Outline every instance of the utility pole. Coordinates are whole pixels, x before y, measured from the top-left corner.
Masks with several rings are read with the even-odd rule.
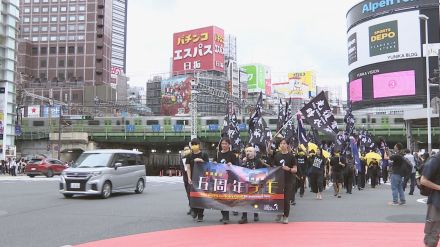
[[[197,138],[198,127],[197,124],[197,100],[198,92],[197,87],[199,83],[199,72],[196,73],[196,78],[191,80],[191,105],[190,109],[191,113],[191,139]]]
[[[62,127],[61,129],[62,121],[62,116],[63,106],[60,106],[59,120],[58,133],[58,146],[57,159],[60,160],[61,146],[61,135]]]

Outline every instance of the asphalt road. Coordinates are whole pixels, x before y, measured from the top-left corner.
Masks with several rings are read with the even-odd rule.
[[[186,197],[181,179],[177,177],[148,177],[147,187],[143,194],[138,195],[133,193],[117,194],[106,200],[102,200],[97,197],[75,197],[71,199],[65,199],[58,191],[58,182],[56,177],[49,179],[42,177],[31,178],[21,177],[12,179],[7,176],[0,176],[0,246],[19,247],[38,246],[51,247],[68,246],[103,239],[147,232],[180,228],[212,225],[219,224],[220,212],[212,210],[205,210],[205,222],[196,224],[186,213],[188,209]],[[354,222],[411,222],[424,223],[426,205],[419,201],[424,197],[417,195],[411,196],[407,195],[407,206],[392,206],[386,205],[391,199],[390,185],[383,185],[375,189],[368,188],[362,191],[353,190],[353,195],[344,194],[340,199],[334,197],[331,189],[325,191],[323,200],[319,201],[314,199],[314,195],[308,193],[302,198],[297,197],[297,204],[291,212],[290,223],[309,221]],[[261,214],[260,219],[263,224],[273,222],[273,216]],[[239,220],[238,216],[231,216],[232,224]]]

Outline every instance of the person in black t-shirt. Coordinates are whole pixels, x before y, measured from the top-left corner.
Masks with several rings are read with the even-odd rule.
[[[230,150],[230,139],[228,138],[222,138],[220,142],[220,145],[221,149],[217,154],[216,158],[214,160],[215,162],[230,165],[238,165],[238,159],[236,155]],[[228,224],[229,222],[229,211],[225,211],[221,211],[222,215],[222,219],[219,221],[225,223],[223,224]]]
[[[300,150],[295,157],[296,158],[297,168],[298,183],[298,187],[300,190],[300,197],[303,197],[305,190],[305,186],[307,174],[307,157],[304,151]]]
[[[189,206],[190,196],[190,185],[188,182],[188,175],[189,165],[186,164],[186,159],[190,156],[191,152],[191,150],[189,146],[185,146],[183,151],[181,151],[181,162],[182,168],[181,166],[183,180],[186,193],[187,193],[188,203]],[[191,209],[190,209],[187,214],[190,215],[191,215],[192,212]]]
[[[425,246],[432,247],[437,246],[439,241],[440,227],[440,154],[434,155],[425,163],[421,179],[421,184],[433,190],[428,197],[427,204],[427,212],[425,226],[424,231],[425,235],[424,240]]]
[[[256,152],[254,147],[247,147],[245,150],[246,157],[243,160],[242,166],[249,169],[257,169],[267,167],[264,162],[263,162],[257,157]],[[247,212],[243,212],[241,220],[239,220],[238,224],[244,224],[248,223],[247,214]],[[259,217],[258,213],[254,213],[254,220],[255,222],[259,221]]]
[[[338,198],[342,198],[340,194],[342,189],[342,184],[344,180],[343,173],[345,165],[345,159],[342,158],[339,150],[335,150],[333,157],[330,159],[331,173],[331,177],[333,182],[334,192],[334,196],[337,196]]]
[[[202,164],[209,161],[209,158],[207,154],[202,152],[200,148],[200,143],[199,139],[195,138],[191,140],[191,149],[192,153],[186,160],[186,165],[187,163],[190,167],[191,168],[187,171],[188,177],[188,184],[192,184],[194,165],[201,164]],[[204,209],[202,208],[192,208],[193,215],[192,215],[195,221],[197,217],[197,222],[202,222],[204,217],[203,212],[204,214]]]
[[[326,162],[326,158],[322,156],[322,151],[319,147],[316,151],[316,155],[312,155],[310,159],[310,180],[311,188],[313,193],[316,193],[316,199],[321,200],[322,198],[321,192],[323,191],[323,183],[324,171]]]
[[[279,146],[280,151],[275,154],[274,159],[274,166],[281,166],[284,171],[284,181],[285,179],[284,186],[284,215],[278,215],[276,219],[277,222],[281,221],[281,219],[284,224],[288,224],[288,219],[290,211],[290,201],[293,191],[294,174],[297,172],[297,167],[296,160],[293,154],[289,150],[289,142],[285,139],[281,139]]]

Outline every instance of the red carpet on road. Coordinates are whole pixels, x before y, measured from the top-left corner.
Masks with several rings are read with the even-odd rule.
[[[81,244],[76,247],[109,247],[132,246],[164,246],[168,247],[187,246],[208,246],[212,247],[221,246],[290,246],[324,247],[324,246],[351,247],[395,246],[404,247],[412,247],[423,246],[423,231],[424,225],[419,223],[376,223],[354,222],[292,222],[287,225],[276,223],[251,223],[243,225],[234,224],[185,228],[180,229],[145,233]]]

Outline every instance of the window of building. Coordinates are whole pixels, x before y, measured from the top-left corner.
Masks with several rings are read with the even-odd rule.
[[[40,11],[41,10],[37,7],[34,7],[33,10],[34,13],[39,13]]]
[[[30,13],[30,8],[24,8],[24,13]]]
[[[69,9],[70,12],[72,12],[76,11],[76,6],[70,6]]]
[[[84,21],[85,20],[85,16],[83,15],[79,15],[78,18],[79,21]]]
[[[50,54],[56,54],[56,47],[50,47],[49,50]]]
[[[48,3],[50,1],[48,0],[42,0],[43,3]]]
[[[79,7],[78,5],[78,10],[81,11],[85,11],[85,6],[84,5],[80,5]]]
[[[38,32],[39,28],[38,26],[33,26],[32,29],[33,32]]]
[[[30,18],[26,17],[22,20],[26,23],[29,23],[30,22]]]
[[[68,25],[69,32],[70,31],[75,31],[75,25]]]
[[[57,53],[62,54],[66,54],[66,47],[62,46],[59,47],[59,52]]]
[[[65,79],[65,73],[63,72],[58,72],[58,78],[60,81],[64,81]]]
[[[48,31],[48,27],[46,26],[42,26],[41,29],[42,32],[47,32]]]
[[[67,78],[70,79],[74,77],[74,72],[72,71],[68,71],[68,72],[67,76],[68,74]],[[69,67],[73,67],[73,59],[72,61],[72,65]],[[68,62],[68,67],[69,65],[70,61],[69,63],[70,59]]]
[[[52,0],[52,2],[58,2],[58,0]]]
[[[26,3],[30,3],[32,1],[28,0],[23,1]]]
[[[70,41],[74,41],[75,40],[75,36],[68,36],[68,40]]]
[[[67,19],[67,17],[65,16],[60,16],[60,21],[66,21]]]
[[[58,12],[58,8],[56,7],[52,7],[51,10],[51,12]]]
[[[48,17],[42,17],[42,22],[48,22]]]
[[[69,16],[69,21],[75,21],[76,20],[76,16]]]
[[[32,37],[32,41],[36,42],[37,40],[38,42],[38,37],[36,36],[37,37]]]
[[[48,37],[46,36],[42,36],[41,39],[41,41],[47,41],[48,39]]]
[[[43,13],[47,13],[49,10],[49,8],[47,7],[43,7],[42,10]]]
[[[43,55],[47,55],[47,47],[41,47],[40,50],[40,54]]]
[[[41,1],[37,0],[32,1],[35,3],[39,3]]]
[[[59,30],[62,31],[66,31],[66,26],[59,26]]]
[[[38,48],[36,47],[32,47],[32,55],[38,55]]]
[[[47,67],[47,61],[44,59],[40,61],[40,67]]]
[[[83,24],[79,25],[78,26],[78,30],[80,31],[84,31],[85,29],[85,25],[81,25]]]
[[[84,53],[84,47],[82,46],[78,46],[77,49],[77,53],[82,54]]]
[[[46,73],[45,72],[41,72],[40,75],[41,80],[42,79],[46,79]]]
[[[84,40],[84,36],[82,35],[78,35],[77,40]]]
[[[39,21],[39,17],[33,17],[32,20],[33,23],[38,23]]]
[[[68,53],[70,54],[74,54],[75,52],[75,47],[73,46],[69,46],[68,49]]]
[[[61,8],[60,6],[60,11],[62,12],[66,12],[67,11],[67,7],[66,6],[62,6]]]
[[[51,22],[57,22],[57,18],[58,20],[57,16],[52,16],[51,18]]]
[[[59,36],[59,40],[61,41],[65,41],[66,40],[66,36]]]
[[[50,41],[56,41],[57,39],[57,37],[55,36],[51,36],[50,39]]]
[[[23,32],[30,32],[30,28],[28,27],[24,27],[23,30]]]
[[[56,32],[57,31],[57,27],[55,26],[51,26],[50,29],[51,32]]]

